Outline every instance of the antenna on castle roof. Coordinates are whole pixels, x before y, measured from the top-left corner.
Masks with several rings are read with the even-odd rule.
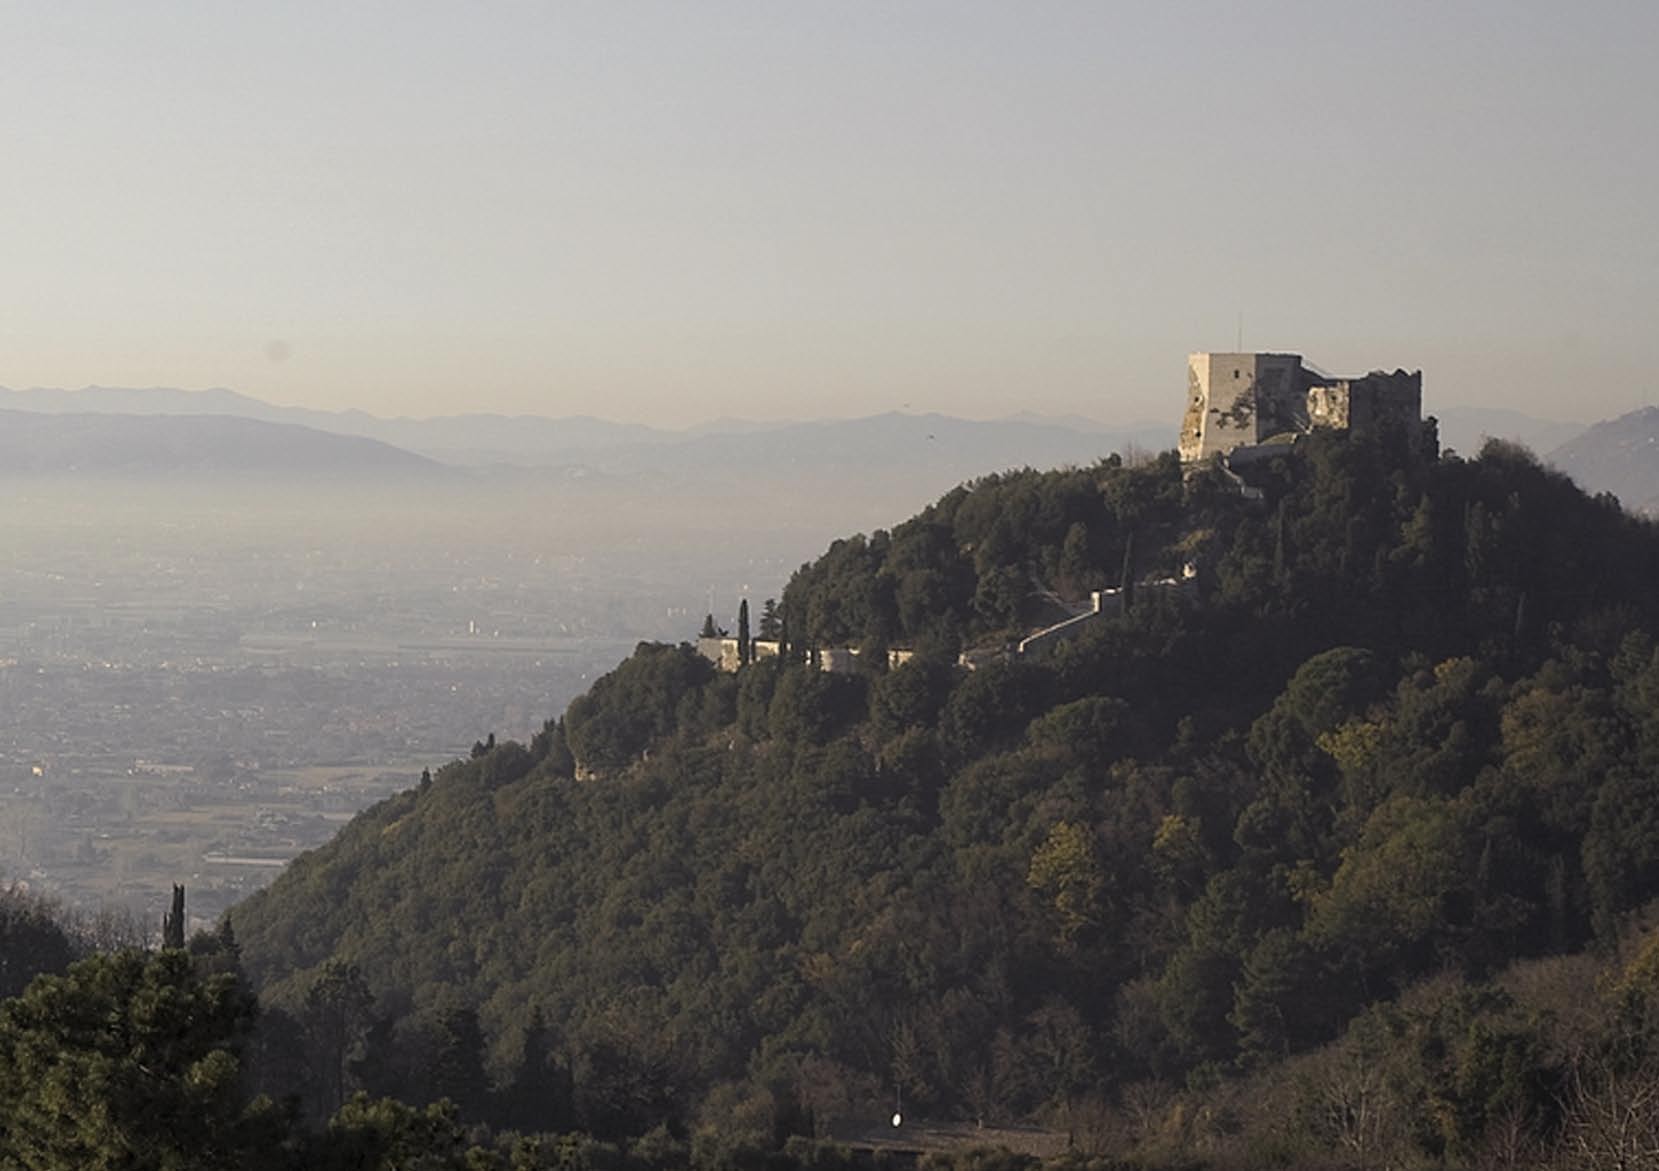
[[[1244,353],[1243,342],[1243,315],[1241,309],[1237,316],[1237,348],[1235,352],[1240,353]]]

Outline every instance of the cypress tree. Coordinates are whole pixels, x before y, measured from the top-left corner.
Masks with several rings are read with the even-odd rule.
[[[505,1092],[505,1113],[508,1124],[524,1133],[549,1132],[566,1128],[571,1123],[569,1105],[570,1093],[554,1053],[553,1037],[539,1006],[532,1009],[524,1031],[523,1050],[518,1069]]]
[[[484,1041],[476,1010],[468,1005],[457,1005],[442,1011],[435,1022],[436,1046],[425,1076],[431,1093],[438,1098],[447,1098],[455,1104],[462,1116],[472,1120],[480,1120],[489,1106],[489,1082],[484,1066]]]
[[[739,665],[748,665],[752,660],[752,649],[748,600],[745,598],[740,600],[737,628],[737,646]]]
[[[183,885],[174,884],[172,888],[172,910],[164,915],[163,928],[163,947],[170,949],[183,949],[185,945],[185,924],[184,907],[185,889]]]

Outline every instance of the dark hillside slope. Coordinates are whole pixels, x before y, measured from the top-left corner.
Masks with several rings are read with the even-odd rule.
[[[477,1008],[499,1086],[522,1082],[522,1037],[541,1018],[559,1040],[563,1117],[606,1135],[707,1119],[762,1118],[785,1129],[903,1101],[914,1113],[1002,1122],[1117,1094],[1126,1084],[1261,1066],[1333,1037],[1358,1010],[1427,972],[1481,974],[1516,957],[1567,951],[1612,933],[1621,913],[1659,894],[1659,531],[1499,444],[1472,461],[1412,462],[1399,451],[1319,435],[1269,470],[1262,502],[1244,501],[1209,472],[1184,485],[1174,461],[995,477],[964,487],[893,531],[842,541],[792,579],[783,606],[793,645],[915,645],[924,653],[891,673],[834,677],[793,656],[722,676],[688,647],[644,645],[528,745],[490,747],[365,814],[231,914],[247,965],[272,1004],[300,1005],[330,959],[359,964],[381,1016],[353,1070],[367,1089],[435,1097],[423,1070],[459,1005]],[[1018,632],[1033,584],[1063,599],[1117,580],[1137,584],[1135,603],[1042,663],[1006,661],[963,672],[953,651]],[[1196,585],[1179,590],[1151,584],[1190,563]]]

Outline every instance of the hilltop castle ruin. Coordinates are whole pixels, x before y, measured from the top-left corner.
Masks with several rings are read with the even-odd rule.
[[[1273,449],[1319,427],[1360,432],[1399,426],[1412,436],[1426,441],[1433,435],[1433,422],[1425,424],[1421,414],[1421,371],[1373,372],[1357,378],[1333,378],[1305,364],[1300,355],[1281,353],[1195,353],[1190,355],[1188,402],[1179,437],[1179,453],[1184,463],[1198,463],[1220,453],[1231,461],[1272,453]]]

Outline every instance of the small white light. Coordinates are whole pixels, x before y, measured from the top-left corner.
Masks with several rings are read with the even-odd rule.
[[[891,1125],[896,1128],[900,1126],[902,1122],[902,1115],[896,1111],[892,1116]]]

